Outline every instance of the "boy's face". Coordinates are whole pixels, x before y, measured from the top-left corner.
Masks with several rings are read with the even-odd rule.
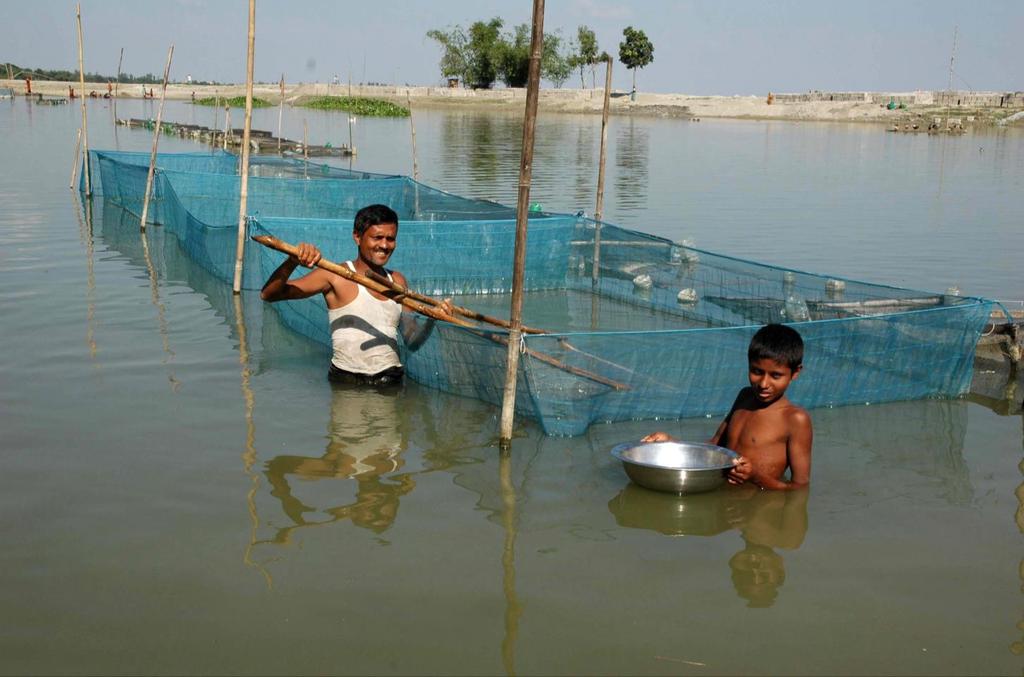
[[[397,224],[380,224],[369,226],[361,236],[354,232],[353,237],[358,247],[360,256],[367,264],[377,267],[383,267],[388,261],[395,249],[398,229]]]
[[[749,381],[759,401],[766,405],[773,403],[782,397],[792,381],[797,378],[801,368],[792,369],[786,364],[766,358],[749,362]]]

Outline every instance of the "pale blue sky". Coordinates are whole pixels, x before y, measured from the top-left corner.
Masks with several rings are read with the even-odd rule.
[[[945,89],[948,81],[954,26],[958,27],[954,88],[984,90],[1024,90],[1021,46],[1024,33],[1024,0],[866,0],[850,2],[794,0],[547,0],[546,31],[560,30],[568,38],[584,23],[596,31],[601,48],[617,56],[624,26],[632,25],[645,31],[655,46],[655,61],[637,74],[639,90],[696,94],[763,94],[768,91]],[[342,80],[430,84],[439,84],[438,45],[425,37],[426,30],[501,16],[508,26],[530,21],[531,0],[378,0],[354,2],[322,0],[257,0],[256,80],[276,81],[283,72],[288,82]],[[84,0],[82,6],[86,45],[86,71],[114,74],[121,46],[125,48],[124,72],[161,74],[169,45],[176,45],[171,77],[245,82],[247,0]],[[47,68],[78,68],[73,2],[53,0],[0,0],[0,11],[7,18],[0,43],[0,61]],[[617,62],[614,86],[628,90],[631,74]],[[564,86],[579,86],[578,76]]]

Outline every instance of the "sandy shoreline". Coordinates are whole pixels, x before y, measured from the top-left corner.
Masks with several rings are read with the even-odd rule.
[[[766,96],[705,96],[638,92],[636,101],[632,101],[628,92],[612,92],[611,115],[638,115],[690,119],[713,118],[807,121],[860,122],[896,124],[915,116],[923,117],[956,115],[967,123],[990,124],[1020,109],[979,106],[951,109],[931,104],[910,103],[905,109],[890,110],[883,104],[867,101],[776,101],[769,105]],[[385,99],[405,106],[410,100],[414,107],[467,107],[515,112],[523,111],[525,89],[474,90],[408,86],[359,86],[315,84],[285,85],[284,103],[294,105],[311,96],[361,96]],[[541,89],[539,108],[546,112],[585,114],[600,114],[603,103],[603,89]],[[194,94],[197,99],[216,96],[228,97],[245,96],[245,85],[227,85],[223,86],[172,84],[167,89],[168,100],[190,100]],[[32,92],[47,97],[68,97],[69,85],[79,94],[79,83],[32,81]],[[253,95],[277,105],[282,100],[278,84],[256,84]],[[123,84],[118,86],[118,98],[142,99],[143,86],[138,84]],[[11,87],[19,97],[25,93],[25,82],[20,80],[0,80],[0,87]],[[106,83],[86,83],[86,92],[94,91],[101,95],[107,91]],[[148,86],[158,98],[160,86]]]

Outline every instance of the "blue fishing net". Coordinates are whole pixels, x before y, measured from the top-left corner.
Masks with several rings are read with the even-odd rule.
[[[989,300],[890,287],[797,271],[724,256],[578,215],[530,213],[522,321],[550,332],[523,334],[516,405],[517,413],[537,419],[548,434],[579,435],[594,421],[719,416],[727,411],[746,379],[746,348],[754,331],[769,321],[791,323],[805,339],[805,367],[789,391],[793,400],[807,407],[957,396],[969,389],[975,345],[994,305]],[[391,265],[405,274],[413,289],[495,317],[509,316],[516,210],[493,202],[461,198],[400,176],[351,173],[292,158],[255,158],[248,186],[248,234],[270,234],[289,243],[314,242],[328,259],[340,262],[353,257],[352,218],[360,207],[377,202],[390,205],[400,216],[400,238]],[[233,279],[239,203],[238,158],[228,153],[160,154],[149,214],[177,238],[194,261],[227,284]],[[405,349],[403,357],[410,378],[440,390],[499,404],[504,388],[508,333],[487,324],[473,329],[437,322],[428,340],[415,350]],[[141,213],[149,154],[93,151],[94,192],[136,214]],[[318,297],[273,305],[287,326],[318,344],[330,345],[324,300]],[[284,255],[250,242],[245,250],[243,288],[258,289]]]

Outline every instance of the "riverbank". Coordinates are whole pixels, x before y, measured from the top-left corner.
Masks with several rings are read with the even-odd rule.
[[[629,92],[613,91],[611,95],[611,114],[697,119],[708,118],[887,123],[897,124],[911,117],[955,116],[965,123],[995,124],[1024,108],[1016,98],[1007,105],[988,105],[988,99],[973,94],[950,105],[936,99],[931,92],[906,93],[846,93],[833,97],[819,92],[799,95],[778,94],[770,104],[767,96],[703,96],[638,92],[634,101]],[[525,102],[525,89],[475,90],[445,87],[332,85],[316,83],[285,85],[284,102],[295,106],[317,96],[353,96],[383,99],[404,106],[411,102],[414,107],[468,107],[515,111],[521,110]],[[544,112],[600,114],[603,104],[603,89],[541,89],[539,108]],[[245,85],[204,85],[170,84],[167,90],[167,99],[176,100],[245,96]],[[68,97],[69,87],[79,95],[79,83],[32,81],[33,93],[49,97]],[[277,105],[281,100],[281,88],[275,84],[254,84],[254,96]],[[124,84],[118,87],[118,98],[143,98],[143,92],[151,90],[159,97],[159,86]],[[20,80],[0,80],[0,87],[11,87],[19,96],[25,94],[25,83]],[[102,96],[107,90],[106,83],[86,83],[85,90]],[[888,108],[888,101],[904,104],[904,108]],[[1024,119],[1010,123],[1020,127]]]

